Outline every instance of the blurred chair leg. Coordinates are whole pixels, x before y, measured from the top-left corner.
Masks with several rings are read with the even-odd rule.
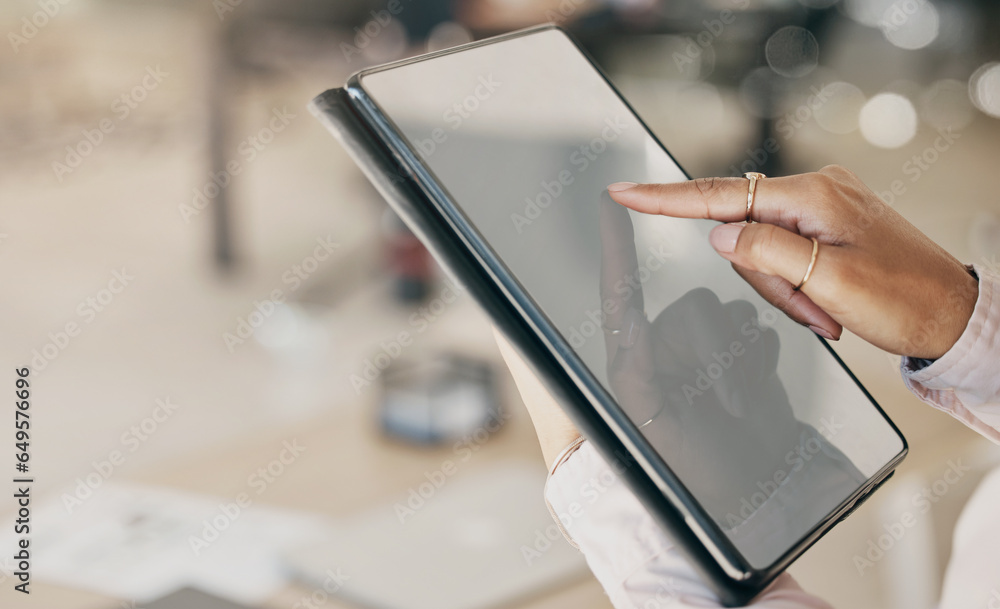
[[[222,24],[216,31],[211,42],[211,64],[207,73],[209,80],[207,85],[208,105],[208,126],[210,166],[212,175],[224,175],[227,170],[226,148],[228,136],[228,125],[227,118],[230,107],[230,100],[228,84],[232,74],[231,47],[232,29]],[[226,273],[232,271],[236,263],[236,256],[234,251],[232,217],[228,188],[220,185],[218,196],[211,201],[213,252],[214,261],[217,269]]]

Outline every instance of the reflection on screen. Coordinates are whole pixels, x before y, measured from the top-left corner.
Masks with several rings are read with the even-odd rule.
[[[554,29],[364,76],[363,86],[397,126],[474,225],[602,384],[752,566],[763,568],[774,562],[902,449],[901,440],[813,335],[764,302],[707,244],[710,222],[639,215],[611,202],[605,186],[616,181],[673,182],[686,177],[562,32]]]

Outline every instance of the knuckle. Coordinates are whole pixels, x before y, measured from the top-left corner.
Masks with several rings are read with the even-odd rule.
[[[834,244],[843,244],[854,243],[858,241],[861,235],[867,228],[859,222],[837,222],[834,218],[825,224],[826,240]]]
[[[849,183],[860,182],[856,175],[850,169],[838,164],[831,164],[820,169],[818,173],[828,176],[842,183]]]
[[[713,196],[718,193],[722,185],[721,179],[717,177],[705,177],[693,180],[693,185],[702,196],[709,197]]]
[[[808,185],[810,198],[818,203],[818,207],[822,210],[831,211],[841,208],[845,198],[845,188],[844,184],[827,174],[819,173],[808,174]]]
[[[702,217],[707,218],[711,217],[711,201],[717,198],[724,184],[724,180],[717,177],[707,177],[693,180],[693,185],[699,194],[703,205]]]
[[[769,253],[773,251],[776,227],[768,224],[755,224],[742,231],[739,242],[747,241],[741,244],[744,246],[744,254],[747,258],[758,270],[766,272],[768,267],[766,263]]]
[[[827,173],[819,172],[814,172],[807,175],[811,187],[822,192],[827,193],[835,190],[838,183],[836,179]]]

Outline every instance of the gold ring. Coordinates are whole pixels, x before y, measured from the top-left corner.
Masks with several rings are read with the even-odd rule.
[[[754,223],[751,215],[755,197],[756,187],[757,181],[766,177],[765,174],[757,172],[746,172],[743,176],[749,180],[749,186],[747,200],[745,223],[748,224]]]
[[[818,240],[814,237],[811,238],[813,244],[812,248],[811,259],[802,279],[793,289],[793,291],[797,291],[801,289],[811,276],[816,262],[819,247]]]

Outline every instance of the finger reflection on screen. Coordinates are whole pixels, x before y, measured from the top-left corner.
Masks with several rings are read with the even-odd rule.
[[[778,372],[780,341],[776,331],[761,322],[756,307],[744,299],[722,303],[714,291],[703,287],[692,289],[648,320],[643,307],[644,300],[630,212],[603,195],[600,206],[601,266],[600,286],[609,383],[617,401],[672,470],[729,536],[753,538],[754,544],[737,544],[752,552],[768,553],[797,539],[866,479],[858,469],[815,428],[796,419]]]

